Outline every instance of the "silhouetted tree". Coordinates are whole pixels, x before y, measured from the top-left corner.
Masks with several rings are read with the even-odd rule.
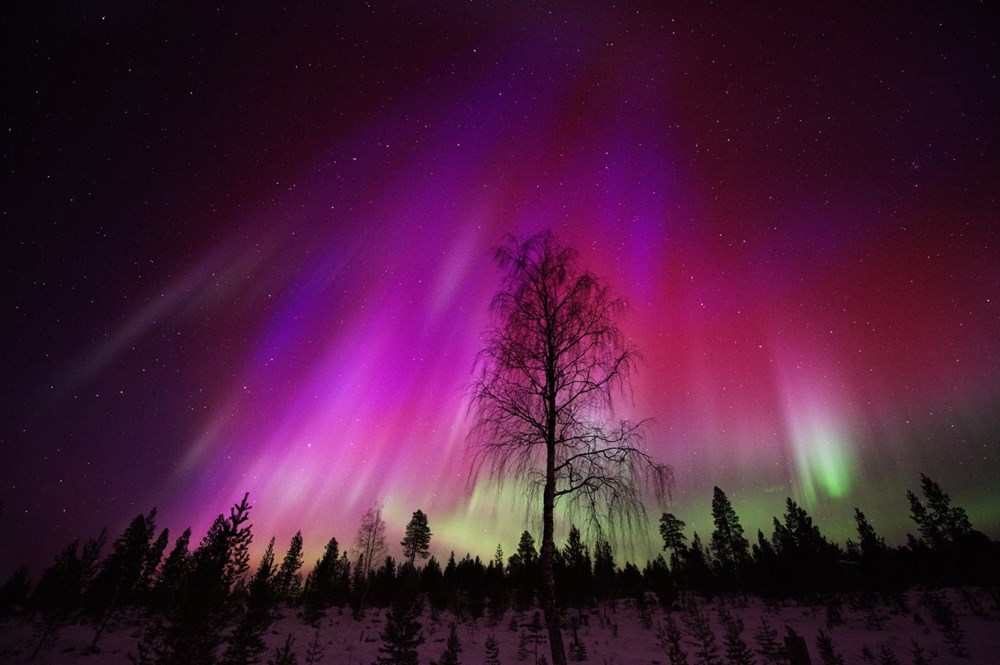
[[[103,562],[88,591],[86,600],[89,612],[96,622],[96,630],[90,649],[96,651],[99,640],[109,620],[116,609],[131,602],[137,587],[143,575],[155,527],[156,508],[152,508],[148,515],[138,514],[115,542],[111,553]]]
[[[499,644],[494,634],[492,633],[487,636],[485,643],[485,665],[500,665]]]
[[[786,510],[783,523],[774,518],[775,531],[772,537],[772,541],[778,560],[783,567],[783,578],[790,589],[804,590],[809,588],[828,587],[834,584],[836,580],[837,563],[840,553],[839,548],[827,541],[806,511],[790,498],[786,498]]]
[[[10,616],[15,613],[17,609],[25,606],[30,596],[31,586],[27,567],[19,567],[0,587],[0,617]]]
[[[275,591],[278,602],[289,604],[297,604],[302,587],[302,577],[300,571],[303,564],[303,540],[301,531],[297,531],[290,541],[289,548],[278,570],[275,575],[274,584]]]
[[[303,601],[306,620],[314,623],[334,601],[338,576],[338,569],[341,564],[339,556],[339,548],[337,540],[334,536],[327,544],[322,558],[318,560],[314,568],[307,577],[303,593]]]
[[[711,546],[721,577],[727,582],[740,583],[741,572],[749,560],[749,544],[743,534],[743,530],[737,515],[725,493],[717,486],[713,488],[712,514],[715,527],[711,537]]]
[[[677,596],[677,591],[672,574],[661,553],[656,558],[649,562],[643,572],[643,579],[646,589],[655,593],[660,604],[664,606],[670,606]]]
[[[565,595],[569,603],[573,606],[579,608],[586,604],[592,599],[593,589],[593,573],[591,560],[587,546],[583,543],[580,531],[575,525],[571,525],[567,541],[562,553],[565,567]]]
[[[294,639],[292,635],[288,634],[284,643],[281,647],[277,647],[268,661],[268,665],[297,665],[298,662],[296,654],[291,650],[294,643]]]
[[[457,635],[457,629],[456,624],[452,623],[449,628],[449,632],[446,643],[446,647],[438,661],[438,665],[460,665],[460,661],[459,657],[462,651],[461,643]]]
[[[413,513],[410,521],[406,527],[404,539],[401,543],[405,558],[411,565],[415,564],[416,558],[427,559],[429,555],[429,546],[432,534],[429,526],[427,516],[419,509]]]
[[[385,540],[386,525],[382,517],[382,507],[379,503],[369,508],[363,516],[355,541],[355,549],[359,558],[360,572],[362,579],[367,580],[378,565],[383,561],[387,551]]]
[[[911,517],[917,525],[923,539],[933,548],[940,548],[957,543],[973,531],[965,509],[958,507],[952,507],[949,495],[942,490],[938,484],[925,475],[921,473],[921,488],[926,504],[919,499],[912,491],[906,491],[911,510]]]
[[[222,640],[222,630],[237,612],[245,594],[246,577],[249,567],[249,547],[252,541],[248,495],[244,495],[242,501],[231,508],[229,517],[218,516],[191,558],[190,571],[184,578],[173,605],[168,610],[168,620],[151,623],[137,646],[137,652],[131,659],[138,665],[153,663],[159,665],[212,665],[215,661],[215,654]]]
[[[683,532],[686,523],[680,520],[670,513],[663,513],[660,519],[660,523],[659,530],[664,543],[663,550],[671,550],[671,566],[676,567],[686,546],[686,537]]]
[[[573,508],[582,509],[594,527],[628,526],[644,513],[639,489],[645,479],[661,492],[669,478],[668,468],[655,463],[639,445],[643,423],[599,420],[597,414],[610,408],[614,390],[626,381],[637,356],[615,324],[614,315],[622,306],[599,277],[578,267],[576,251],[559,243],[548,231],[519,242],[511,236],[507,244],[497,250],[496,258],[504,274],[504,286],[491,303],[497,325],[487,331],[485,348],[478,354],[477,377],[472,391],[475,425],[471,435],[479,465],[487,464],[491,475],[501,481],[509,477],[529,482],[542,494],[542,603],[548,631],[553,665],[565,665],[566,657],[556,604],[554,572],[554,506],[564,496]]]
[[[178,595],[190,571],[192,561],[189,546],[191,534],[191,529],[187,528],[176,541],[170,553],[164,562],[153,591],[155,609],[161,612],[171,605],[177,602]]]
[[[275,540],[272,536],[256,572],[248,587],[245,609],[233,633],[229,639],[229,644],[222,661],[223,665],[252,665],[260,661],[260,657],[266,650],[263,636],[271,624],[273,613],[278,597],[275,585],[274,548]]]
[[[521,535],[516,552],[510,557],[509,568],[510,584],[514,592],[515,602],[518,609],[523,611],[532,605],[539,575],[538,556],[534,539],[526,529]]]
[[[379,656],[377,662],[381,665],[416,665],[418,661],[417,649],[424,641],[421,624],[418,620],[422,610],[417,584],[418,578],[414,570],[413,574],[402,576],[386,618],[385,625],[381,634],[382,644],[379,648]],[[412,566],[407,567],[412,571]]]
[[[90,540],[81,549],[78,541],[74,541],[58,554],[53,564],[44,571],[30,601],[31,608],[40,613],[42,620],[42,634],[30,658],[33,659],[49,637],[59,629],[73,611],[80,607],[84,592],[97,570],[97,562],[106,539],[106,530],[102,530],[98,537]]]
[[[594,578],[594,592],[597,599],[603,601],[610,600],[616,596],[617,586],[617,571],[612,548],[609,542],[604,539],[599,539],[595,545],[593,570]]]
[[[156,540],[152,543],[147,551],[141,574],[135,589],[136,595],[147,603],[158,576],[159,567],[163,558],[163,554],[169,541],[169,529],[163,528]]]
[[[724,630],[723,644],[728,665],[753,665],[754,660],[752,651],[742,636],[744,628],[744,621],[739,617],[722,608],[719,614]]]

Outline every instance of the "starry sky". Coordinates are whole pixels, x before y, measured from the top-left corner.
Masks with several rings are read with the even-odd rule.
[[[653,418],[645,445],[677,474],[669,505],[649,505],[654,519],[668,509],[707,537],[713,485],[723,487],[751,535],[766,530],[789,495],[809,510],[825,534],[840,542],[851,536],[856,505],[892,543],[912,531],[904,492],[928,472],[991,537],[1000,535],[1000,281],[997,34],[983,4],[961,2],[934,9],[889,4],[697,3],[513,2],[273,3],[61,3],[3,18],[3,305],[0,428],[0,574],[23,562],[39,569],[64,544],[108,526],[114,538],[133,516],[157,505],[160,525],[201,535],[215,516],[250,491],[258,543],[303,529],[309,561],[331,535],[348,545],[366,508],[382,501],[393,551],[412,511],[428,513],[437,554],[512,552],[520,531],[541,529],[517,496],[469,479],[467,390],[500,276],[491,252],[505,237],[551,229],[629,303],[620,326],[645,356],[616,415]],[[656,550],[656,536],[634,546],[642,559]]]

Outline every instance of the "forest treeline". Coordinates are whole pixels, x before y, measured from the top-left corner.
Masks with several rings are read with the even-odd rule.
[[[281,558],[272,537],[256,569],[251,570],[250,547],[253,539],[248,495],[217,519],[195,547],[190,528],[171,542],[169,529],[157,530],[156,510],[136,516],[103,557],[107,531],[84,543],[70,542],[33,585],[25,568],[18,571],[0,587],[0,610],[3,616],[30,616],[42,626],[38,649],[61,626],[75,618],[94,625],[93,649],[97,651],[102,633],[111,620],[141,617],[142,635],[131,658],[136,663],[259,663],[267,630],[282,610],[299,613],[306,622],[316,623],[332,608],[349,608],[358,616],[370,608],[389,609],[384,638],[386,662],[393,662],[392,648],[412,649],[418,636],[414,621],[427,604],[432,612],[451,611],[458,621],[473,617],[499,623],[509,608],[524,612],[536,606],[542,576],[535,538],[526,529],[509,557],[499,545],[490,561],[469,555],[440,561],[429,552],[432,533],[427,515],[417,509],[406,527],[402,561],[389,555],[379,506],[366,512],[354,541],[346,548],[334,537],[326,543],[322,557],[305,572],[301,531],[294,536]],[[918,584],[927,586],[972,585],[996,588],[1000,582],[1000,545],[972,528],[967,516],[932,479],[922,475],[920,496],[908,491],[910,514],[918,532],[904,546],[889,547],[860,510],[854,509],[858,536],[841,547],[826,538],[804,508],[787,498],[783,515],[773,519],[773,533],[747,538],[736,510],[722,489],[714,488],[712,507],[714,529],[705,541],[695,532],[688,538],[683,520],[667,512],[659,519],[664,551],[643,565],[616,561],[611,543],[598,539],[591,548],[574,525],[555,558],[557,599],[564,611],[625,598],[671,606],[682,592],[711,596],[737,593],[776,597],[804,597],[844,592],[897,593]]]

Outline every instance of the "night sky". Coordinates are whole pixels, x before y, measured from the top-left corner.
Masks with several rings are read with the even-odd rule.
[[[721,3],[694,9],[658,3],[454,2],[297,3],[288,7],[145,2],[20,3],[22,15],[3,19],[3,295],[0,424],[0,574],[26,562],[37,572],[65,543],[109,527],[112,539],[137,514],[159,506],[159,525],[202,535],[214,516],[250,491],[257,544],[303,529],[310,563],[331,535],[348,546],[366,507],[383,501],[393,553],[409,515],[419,507],[430,517],[433,552],[490,555],[500,541],[509,555],[524,527],[541,534],[515,495],[469,484],[467,389],[500,276],[491,253],[506,235],[551,229],[629,302],[620,326],[645,355],[616,414],[652,418],[647,449],[677,473],[670,505],[649,505],[653,518],[669,509],[707,538],[713,484],[724,488],[752,538],[792,496],[839,543],[852,535],[855,505],[892,544],[914,531],[904,493],[926,472],[968,510],[975,528],[1000,537],[1000,92],[997,33],[983,2],[917,10],[906,4]],[[642,560],[656,549],[656,536],[638,548]]]

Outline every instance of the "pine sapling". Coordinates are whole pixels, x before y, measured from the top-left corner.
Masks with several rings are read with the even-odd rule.
[[[845,662],[841,654],[836,651],[830,637],[824,630],[820,629],[816,642],[817,649],[819,653],[822,665],[845,665]]]
[[[516,655],[518,661],[521,662],[527,660],[529,639],[526,631],[521,630]]]
[[[691,637],[694,648],[693,654],[698,665],[716,665],[720,664],[718,643],[712,630],[709,616],[696,601],[692,601],[687,607],[683,616],[683,621]]]
[[[297,655],[291,650],[295,639],[289,633],[285,641],[284,645],[276,648],[274,653],[268,661],[268,665],[298,665]]]
[[[322,662],[324,653],[324,648],[320,641],[319,631],[317,629],[315,632],[313,641],[308,645],[305,658],[306,665],[318,665]]]
[[[485,643],[485,657],[486,655],[485,665],[500,665],[499,644],[494,634],[491,634],[487,636]]]
[[[753,637],[756,645],[756,650],[766,665],[781,665],[783,658],[781,644],[778,641],[778,635],[777,630],[771,627],[765,618],[762,617],[760,627]]]
[[[964,632],[958,622],[951,604],[942,596],[931,591],[923,593],[923,601],[928,607],[933,621],[941,631],[952,654],[958,657],[968,657],[964,644]]]
[[[886,644],[882,644],[879,653],[877,660],[878,665],[900,665],[899,660]]]
[[[912,647],[911,653],[913,661],[913,665],[930,665],[931,657],[925,651],[916,639],[911,639]]]
[[[449,630],[449,634],[446,643],[446,647],[438,661],[439,665],[460,665],[459,655],[462,651],[461,643],[457,635],[457,628],[455,623],[452,623]]]
[[[682,642],[683,635],[672,615],[668,614],[658,631],[658,640],[662,649],[668,658],[670,665],[688,665],[687,655]]]
[[[752,651],[743,638],[744,623],[740,617],[732,614],[724,609],[720,609],[719,616],[724,628],[724,636],[723,643],[727,660],[730,665],[753,665],[754,660]]]

